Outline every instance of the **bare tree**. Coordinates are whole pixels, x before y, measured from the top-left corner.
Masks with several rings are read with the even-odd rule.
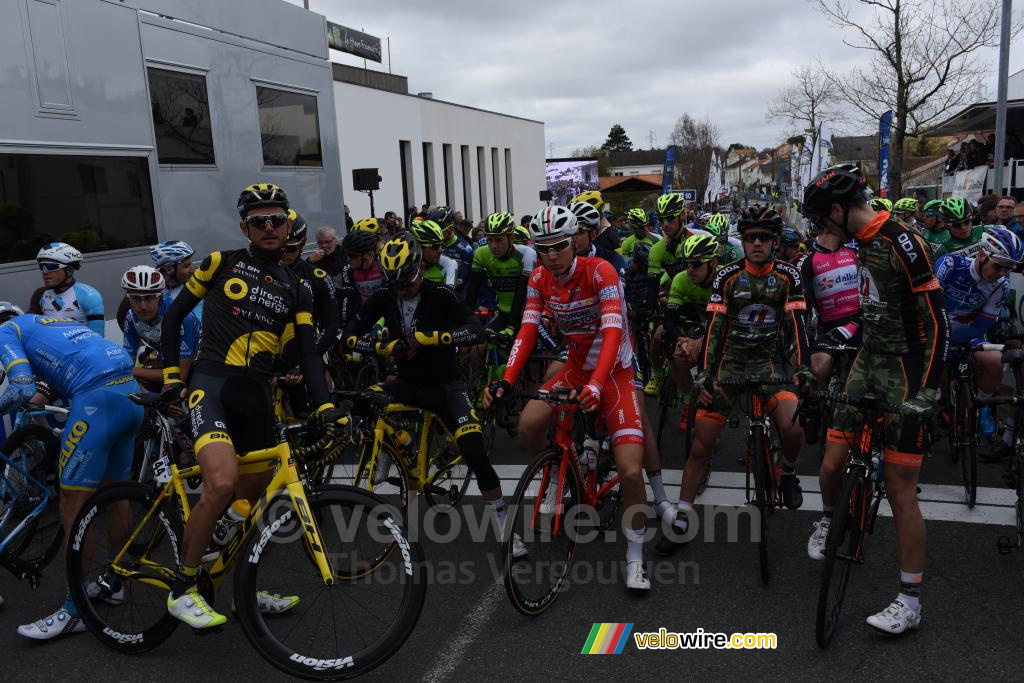
[[[892,134],[891,189],[894,196],[902,195],[901,173],[905,138],[921,134],[953,109],[981,95],[983,77],[989,66],[979,52],[998,43],[1000,24],[1000,3],[996,0],[813,0],[815,7],[831,22],[854,36],[844,44],[870,53],[868,64],[845,74],[836,74],[819,62],[820,72],[835,89],[838,97],[862,115],[864,121],[877,125],[878,117],[888,110],[894,111],[894,125]],[[866,26],[852,14],[851,4],[874,8],[871,24]],[[1019,17],[1010,29],[1014,35],[1021,30]]]
[[[837,115],[838,88],[818,69],[811,65],[802,65],[791,72],[796,84],[780,89],[775,99],[768,104],[767,116],[772,119],[780,119],[789,123],[788,134],[801,134],[807,129],[816,129],[823,119],[834,121]]]
[[[713,151],[719,148],[720,129],[708,118],[700,122],[685,112],[678,118],[670,137],[670,143],[678,147],[676,161],[677,176],[681,175],[680,181],[687,189],[695,189],[698,197],[703,197],[707,184],[707,178]]]

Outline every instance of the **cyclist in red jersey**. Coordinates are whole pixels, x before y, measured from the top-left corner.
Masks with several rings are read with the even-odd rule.
[[[578,230],[577,217],[565,207],[551,206],[539,212],[530,225],[541,264],[529,276],[527,298],[520,330],[510,353],[504,377],[485,391],[485,407],[511,390],[535,345],[543,310],[548,309],[568,343],[569,354],[565,367],[543,385],[543,390],[582,387],[578,396],[583,410],[600,411],[609,431],[624,504],[627,545],[626,586],[631,590],[648,591],[651,587],[643,565],[643,543],[648,509],[641,471],[644,452],[644,434],[636,393],[633,388],[632,347],[629,335],[624,333],[625,305],[621,282],[615,269],[604,259],[575,256],[572,237]],[[532,457],[545,446],[546,430],[554,415],[550,404],[535,400],[528,402],[519,419],[519,438]]]

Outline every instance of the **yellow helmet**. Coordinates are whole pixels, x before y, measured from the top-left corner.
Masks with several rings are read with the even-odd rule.
[[[378,220],[372,216],[368,218],[364,218],[355,223],[352,228],[353,231],[364,231],[379,235],[380,233],[380,226]]]
[[[403,232],[384,243],[379,255],[379,260],[385,280],[391,285],[403,285],[413,282],[420,271],[422,256],[422,249],[417,240],[408,232]]]
[[[599,211],[603,208],[604,204],[603,197],[599,191],[584,191],[571,199],[570,203],[585,203],[589,204]]]

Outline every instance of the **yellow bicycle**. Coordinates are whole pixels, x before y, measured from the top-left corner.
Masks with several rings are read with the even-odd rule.
[[[271,664],[289,674],[314,680],[335,680],[365,673],[390,657],[408,638],[422,610],[426,587],[422,553],[382,501],[366,491],[337,485],[308,490],[304,482],[304,462],[341,437],[348,419],[343,408],[303,423],[277,426],[277,446],[237,456],[241,475],[273,471],[272,479],[221,554],[201,568],[199,589],[210,602],[235,564],[233,608],[251,645]],[[72,595],[89,630],[107,646],[124,653],[147,652],[168,638],[180,622],[167,613],[166,601],[181,554],[183,525],[191,512],[187,481],[200,475],[199,465],[182,461],[168,446],[153,462],[154,484],[124,482],[101,488],[88,500],[75,523],[68,549],[68,579]],[[260,612],[259,595],[264,592],[298,596],[297,606],[277,616]],[[169,423],[159,410],[153,410],[155,427],[169,439]],[[156,408],[164,404],[158,395],[133,395],[136,402]],[[312,441],[306,448],[291,444]]]

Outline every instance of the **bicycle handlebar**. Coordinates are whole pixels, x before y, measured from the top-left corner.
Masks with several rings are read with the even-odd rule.
[[[515,398],[535,399],[551,403],[579,405],[579,399],[570,397],[574,390],[563,388],[551,391],[538,390],[534,392],[517,392],[514,394]]]
[[[775,386],[792,384],[792,379],[766,376],[768,377],[758,377],[727,379],[719,379],[714,381],[721,387],[743,387],[756,388],[768,386]]]
[[[21,412],[31,415],[53,414],[66,416],[70,413],[69,409],[62,407],[45,404],[43,405],[32,404],[30,403],[20,408]]]
[[[954,342],[950,343],[950,350],[963,352],[972,351],[1002,351],[1006,348],[1004,344],[994,344],[990,343],[974,344],[968,340],[963,342]]]
[[[854,396],[841,392],[815,391],[810,394],[815,399],[850,405],[861,410],[895,414],[899,412],[899,404],[892,404],[885,401],[872,395]]]
[[[833,344],[831,343],[823,342],[813,344],[812,352],[824,351],[838,353],[856,353],[860,351],[860,347],[850,346],[842,344]]]

